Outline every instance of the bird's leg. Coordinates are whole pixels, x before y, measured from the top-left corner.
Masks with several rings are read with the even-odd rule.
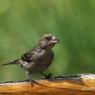
[[[28,78],[28,79],[32,86],[34,86],[33,82],[34,83],[42,86],[46,86],[44,85],[39,83],[31,79],[31,74],[27,71],[26,70],[26,75]]]
[[[27,71],[25,72],[27,77],[28,77],[28,79],[31,84],[31,85],[35,86],[32,84],[36,82],[35,81],[31,79],[31,74]]]
[[[52,80],[52,75],[54,74],[50,73],[47,75],[45,73],[41,72],[42,75],[45,76],[46,79]]]

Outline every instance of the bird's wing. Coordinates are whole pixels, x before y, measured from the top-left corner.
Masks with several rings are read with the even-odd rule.
[[[35,53],[33,52],[31,51],[33,50],[26,52],[21,58],[23,61],[32,62],[35,57]]]

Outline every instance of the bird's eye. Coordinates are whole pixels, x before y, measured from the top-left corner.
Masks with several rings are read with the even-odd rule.
[[[44,39],[50,40],[51,38],[52,37],[47,37]]]

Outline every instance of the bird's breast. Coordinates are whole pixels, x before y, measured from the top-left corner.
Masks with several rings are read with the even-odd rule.
[[[35,60],[33,62],[31,69],[31,71],[35,73],[38,72],[38,73],[43,71],[48,68],[51,63],[53,59],[54,55],[52,50],[48,51],[45,51],[45,50],[37,54]]]

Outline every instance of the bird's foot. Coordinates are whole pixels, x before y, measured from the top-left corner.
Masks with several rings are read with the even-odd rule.
[[[52,80],[53,80],[53,74],[51,73],[47,74],[49,75],[45,75],[45,79]]]
[[[44,85],[39,83],[34,80],[29,80],[28,78],[28,82],[30,82],[32,84],[30,85],[34,87],[34,84],[38,84],[37,85],[48,87]]]
[[[28,82],[32,85],[30,86],[34,86],[35,81],[33,80],[28,79]]]

